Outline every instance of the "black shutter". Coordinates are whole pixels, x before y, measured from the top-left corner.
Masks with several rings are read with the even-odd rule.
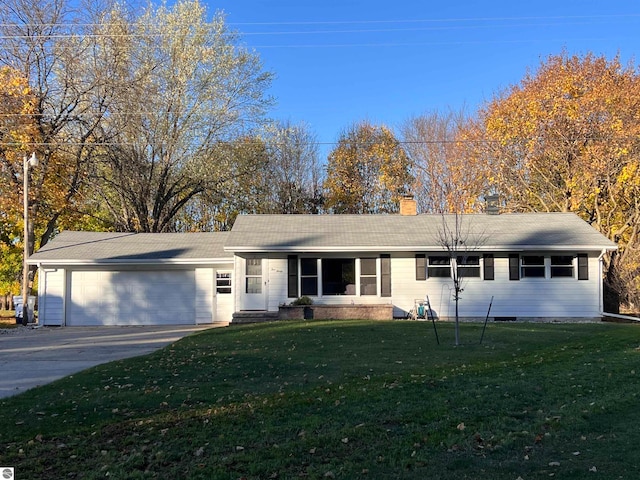
[[[520,267],[519,254],[509,254],[509,280],[520,280],[520,270],[519,265]]]
[[[426,280],[426,254],[416,254],[415,258],[416,264],[416,280]]]
[[[389,254],[381,254],[381,297],[391,297],[391,260]]]
[[[298,291],[298,257],[294,255],[287,256],[288,262],[288,298],[296,298],[299,296]]]
[[[484,280],[495,280],[494,273],[494,258],[493,254],[483,254],[483,258]]]
[[[585,254],[577,254],[578,266],[578,280],[589,280],[588,263],[588,256]]]

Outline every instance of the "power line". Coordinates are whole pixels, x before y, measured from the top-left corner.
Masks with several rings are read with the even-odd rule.
[[[544,16],[527,16],[505,17],[459,17],[432,19],[378,20],[353,20],[331,21],[309,21],[287,22],[229,22],[229,25],[277,25],[333,25],[356,24],[380,24],[403,23],[433,23],[456,22],[481,21],[498,21],[515,20],[519,21],[528,20],[555,20],[578,19],[595,19],[599,18],[604,19],[610,19],[636,17],[640,17],[640,13],[634,13],[630,14],[613,14],[591,15]]]
[[[261,22],[224,22],[229,26],[294,26],[317,25],[365,25],[388,24],[429,24],[460,22],[470,22],[475,21],[482,22],[493,21],[497,22],[542,20],[549,21],[572,20],[617,19],[621,18],[626,19],[640,17],[640,13],[622,13],[620,14],[580,15],[548,16],[478,17],[460,17],[425,19],[402,19],[368,20],[313,21]],[[123,22],[84,23],[40,23],[34,24],[0,23],[0,28],[9,27],[17,28],[22,27],[60,27],[64,28],[81,27],[120,26],[128,24]],[[134,21],[132,25],[137,25],[153,27],[154,23],[143,23]],[[192,26],[192,24],[175,24],[179,27]],[[214,22],[210,22],[203,25],[220,26]]]
[[[593,24],[593,20],[635,19],[640,18],[640,14],[613,14],[611,15],[544,16],[528,17],[482,17],[404,20],[364,20],[342,21],[262,22],[247,22],[229,23],[228,26],[307,26],[336,25],[385,25],[430,24],[435,26],[420,27],[332,30],[319,30],[232,32],[223,33],[224,35],[245,37],[256,36],[316,35],[356,34],[379,33],[395,33],[428,31],[461,30],[497,28],[546,27],[551,26],[584,25]],[[52,39],[57,39],[81,36],[86,38],[153,37],[171,36],[171,32],[153,32],[87,33],[75,34],[70,31],[65,33],[59,32],[35,32],[24,34],[1,34],[0,39],[32,38],[40,36]],[[26,24],[0,24],[0,28],[56,28],[65,29],[122,26],[122,23],[99,23]],[[155,28],[153,23],[133,23],[126,25],[135,28]],[[205,23],[200,26],[219,28],[220,23]],[[499,22],[490,24],[468,25],[467,22]],[[175,27],[194,27],[190,24],[179,24]],[[460,25],[442,25],[459,21]],[[566,23],[565,20],[578,21],[581,23]],[[370,44],[357,44],[353,46],[370,46]],[[254,47],[275,47],[270,45],[264,46],[259,45]],[[328,46],[344,46],[342,43]],[[299,47],[308,47],[314,45],[299,45]],[[412,45],[402,43],[397,46]],[[539,23],[520,23],[532,21]]]

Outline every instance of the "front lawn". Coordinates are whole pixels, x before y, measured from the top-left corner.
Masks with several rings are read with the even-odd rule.
[[[430,322],[313,322],[277,323],[209,330],[192,336],[151,355],[101,366],[0,402],[0,465],[16,467],[16,479],[60,478],[321,479],[331,478],[448,479],[534,479],[635,478],[640,468],[640,325],[623,324],[490,324],[480,346],[481,324],[462,324],[462,347],[453,347],[453,325],[438,324],[441,344],[437,346]]]

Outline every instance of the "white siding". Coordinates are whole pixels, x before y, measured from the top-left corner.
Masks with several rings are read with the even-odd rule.
[[[460,317],[485,318],[493,296],[490,318],[500,317],[533,318],[594,318],[599,316],[601,294],[598,261],[596,253],[589,257],[589,280],[577,280],[577,262],[574,266],[574,276],[570,278],[522,278],[516,281],[509,280],[509,264],[508,253],[494,255],[494,280],[483,280],[482,258],[480,266],[481,278],[469,278],[464,281],[459,306]],[[359,295],[359,282],[356,278],[356,295],[331,295],[312,297],[315,304],[393,304],[395,317],[404,317],[414,306],[416,301],[423,301],[428,294],[433,312],[440,318],[450,318],[455,316],[455,303],[453,297],[453,283],[451,278],[430,278],[420,281],[416,280],[416,266],[415,253],[391,254],[391,297],[380,297],[380,270],[378,261],[378,295]],[[290,303],[293,299],[287,297],[288,266],[286,256],[265,259],[266,290],[268,294],[267,307],[269,311],[277,311],[280,304]],[[242,305],[241,298],[243,291],[243,260],[236,257],[235,286],[236,305]],[[379,255],[368,253],[364,254],[336,254],[316,255],[320,258],[370,258]],[[322,272],[319,268],[318,283],[322,285]],[[545,255],[549,274],[549,256],[548,251]],[[357,272],[359,263],[355,262]]]
[[[212,268],[195,268],[195,287],[194,291],[195,297],[195,318],[197,324],[206,324],[215,322],[215,307],[214,303],[215,287],[215,270]]]
[[[56,326],[61,326],[64,322],[64,303],[65,281],[65,270],[61,268],[55,269],[48,269],[42,268],[39,273],[39,321],[41,325]]]
[[[600,302],[598,263],[597,257],[589,257],[589,280],[577,280],[576,273],[573,278],[522,278],[516,281],[509,280],[508,256],[495,256],[495,280],[483,280],[479,278],[470,278],[464,281],[459,304],[460,317],[485,317],[493,295],[490,317],[582,317],[591,318],[599,316]],[[453,283],[451,279],[431,278],[421,281],[415,281],[415,257],[395,256],[392,260],[392,288],[394,304],[394,316],[413,308],[415,300],[424,300],[428,294],[432,309],[439,317],[453,317],[455,313],[455,302],[453,298]]]

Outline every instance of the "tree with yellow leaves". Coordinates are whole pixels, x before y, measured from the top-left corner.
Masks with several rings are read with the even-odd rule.
[[[388,127],[371,125],[368,121],[353,125],[343,132],[335,149],[329,154],[326,179],[324,183],[325,195],[325,206],[328,211],[335,213],[360,213],[365,214],[398,212],[400,197],[409,191],[412,182],[409,159],[402,146]]]
[[[20,288],[23,235],[22,187],[23,157],[30,153],[27,148],[37,134],[36,126],[33,118],[35,99],[31,92],[26,79],[15,69],[8,67],[0,67],[0,74],[0,252],[0,295],[4,296],[18,293]]]
[[[508,211],[574,211],[620,246],[620,251],[609,258],[606,282],[618,292],[624,304],[640,306],[640,285],[631,282],[639,273],[638,257],[640,218],[640,184],[638,180],[640,156],[640,75],[633,65],[622,65],[618,57],[610,60],[590,54],[573,56],[563,53],[551,56],[539,66],[537,71],[527,74],[522,81],[488,103],[480,112],[479,118],[484,139],[477,152],[491,163],[492,172],[488,179],[493,188],[500,193]]]

